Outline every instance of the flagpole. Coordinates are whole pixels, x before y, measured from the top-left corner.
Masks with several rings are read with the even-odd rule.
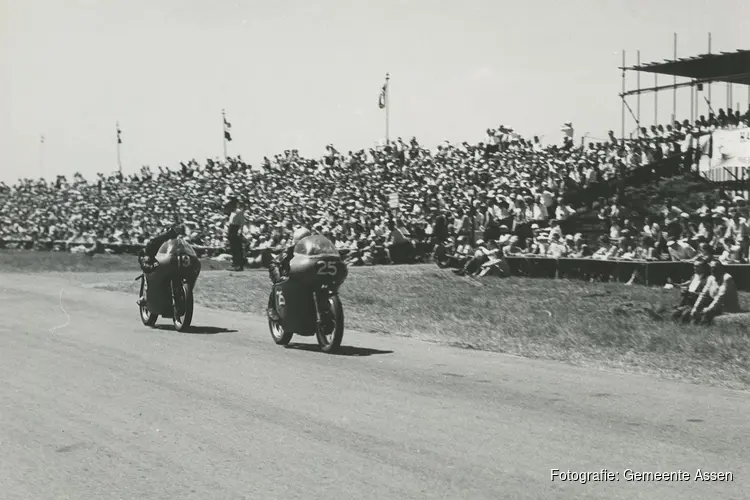
[[[45,140],[43,134],[40,139],[40,153],[39,157],[40,177],[43,178],[44,176],[44,146]]]
[[[223,150],[225,161],[227,158],[227,151],[226,130],[226,124],[225,111],[226,110],[222,109],[222,124]]]
[[[121,150],[120,148],[121,144],[120,133],[119,122],[116,122],[117,140],[117,156],[118,170],[120,174],[121,176],[122,174],[121,154]]]
[[[386,79],[385,112],[386,110],[385,117],[385,122],[386,146],[389,146],[390,143],[389,138],[389,95],[390,91],[389,86],[389,72],[386,75]]]

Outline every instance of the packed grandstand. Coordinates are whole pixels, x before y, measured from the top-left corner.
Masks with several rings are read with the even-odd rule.
[[[527,140],[504,126],[487,130],[487,137],[476,144],[442,144],[431,150],[412,140],[395,140],[390,146],[342,153],[330,145],[324,158],[304,159],[295,151],[286,151],[254,169],[238,158],[183,163],[178,170],[142,168],[140,175],[101,174],[95,179],[59,176],[53,181],[24,179],[12,186],[0,185],[0,245],[6,247],[101,252],[131,252],[164,227],[180,222],[187,228],[187,237],[205,252],[215,254],[225,247],[226,218],[222,208],[229,196],[238,196],[248,217],[244,233],[249,257],[284,245],[295,227],[304,225],[331,238],[353,264],[367,265],[394,262],[425,262],[438,253],[437,261],[460,268],[475,257],[504,255],[629,260],[690,260],[701,255],[713,255],[727,263],[747,263],[750,259],[750,217],[746,194],[706,197],[701,207],[681,206],[680,200],[664,200],[664,206],[632,207],[622,195],[623,180],[694,176],[701,156],[707,154],[700,138],[714,130],[749,127],[750,112],[720,110],[716,116],[640,129],[634,139],[621,141],[611,131],[606,141],[575,144],[571,135],[556,145],[543,146],[537,137]],[[576,221],[593,219],[598,231]]]

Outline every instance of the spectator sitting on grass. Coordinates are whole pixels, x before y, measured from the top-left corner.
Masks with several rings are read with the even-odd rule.
[[[488,261],[491,253],[490,249],[485,246],[485,242],[482,240],[477,240],[474,255],[469,259],[468,259],[463,267],[454,271],[455,274],[463,276],[466,275],[478,275],[482,269],[482,264]]]
[[[467,244],[465,236],[460,236],[454,242],[453,238],[448,238],[445,243],[437,246],[434,253],[434,257],[440,267],[445,268],[449,268],[462,269],[470,258],[473,252],[471,246]]]
[[[681,296],[680,301],[673,311],[672,318],[676,321],[681,321],[688,322],[691,317],[690,313],[704,288],[708,279],[710,269],[708,263],[704,260],[696,260],[694,266],[694,273],[691,279],[684,283],[678,285],[681,289]]]
[[[511,270],[506,260],[503,258],[502,251],[496,244],[490,243],[488,246],[489,251],[488,256],[488,260],[481,265],[481,269],[478,276],[486,276],[505,277],[510,276]]]
[[[693,307],[690,314],[690,318],[697,324],[708,324],[717,316],[724,313],[731,313],[740,312],[739,299],[736,286],[731,275],[725,271],[724,266],[721,262],[715,260],[710,263],[710,275],[703,290],[700,294]]]

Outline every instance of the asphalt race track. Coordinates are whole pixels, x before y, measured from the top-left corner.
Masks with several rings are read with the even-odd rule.
[[[346,332],[344,355],[326,355],[311,349],[275,347],[262,318],[196,307],[195,324],[199,333],[178,333],[163,319],[154,330],[140,325],[134,297],[65,283],[64,278],[0,274],[0,398],[0,497],[5,500],[122,499],[154,500],[287,499],[650,499],[750,499],[750,395],[745,393],[438,346],[405,339]],[[583,483],[550,481],[551,468],[576,471],[614,471],[620,481]],[[688,470],[691,480],[681,482],[625,481],[625,469],[648,472]],[[695,470],[733,472],[733,481],[695,482]]]

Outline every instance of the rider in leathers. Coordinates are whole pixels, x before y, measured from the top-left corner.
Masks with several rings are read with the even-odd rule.
[[[155,257],[159,249],[165,242],[178,237],[179,232],[173,227],[168,230],[152,238],[139,253],[138,261],[141,268],[144,273],[152,273],[157,264]],[[141,296],[136,303],[139,305],[146,305],[145,290],[142,290]]]
[[[294,248],[297,243],[304,238],[311,235],[311,232],[306,228],[303,227],[296,230],[293,234],[292,241],[277,258],[273,260],[269,267],[269,273],[272,283],[278,284],[289,271],[289,264],[294,255]],[[275,321],[279,321],[279,317],[274,306],[269,306],[267,313],[270,318]]]

